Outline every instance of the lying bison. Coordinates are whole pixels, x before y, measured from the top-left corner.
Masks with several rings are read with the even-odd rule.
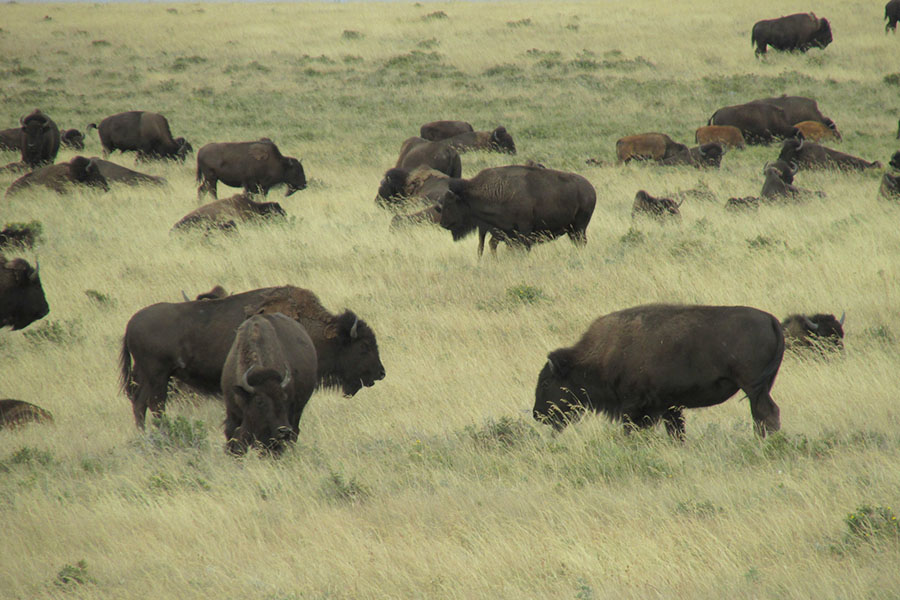
[[[441,142],[432,142],[419,137],[411,137],[403,142],[395,168],[411,171],[419,167],[428,167],[452,177],[460,177],[462,172],[461,161],[459,154],[454,148],[448,146]]]
[[[900,21],[900,0],[889,0],[885,6],[885,15],[884,19],[888,21],[885,27],[885,34],[889,31],[896,33],[897,22]]]
[[[491,131],[476,131],[461,133],[442,140],[441,142],[461,152],[476,150],[492,151],[516,155],[516,147],[512,137],[502,125]]]
[[[42,228],[40,222],[33,222],[29,223],[7,223],[0,231],[0,248],[15,246],[21,248],[32,248],[41,236]]]
[[[49,307],[44,294],[39,275],[39,266],[32,267],[28,262],[21,258],[9,260],[0,253],[0,328],[9,326],[14,330],[23,329],[33,322],[42,318],[49,313]]]
[[[21,126],[21,152],[22,162],[31,168],[53,163],[58,153],[60,145],[60,133],[56,124],[50,117],[43,113],[38,108],[20,120]]]
[[[0,130],[0,150],[15,151],[20,152],[22,145],[22,131],[21,127]]]
[[[833,40],[831,28],[827,18],[817,18],[814,13],[799,13],[774,19],[762,20],[754,24],[751,33],[751,46],[756,45],[755,55],[766,54],[768,46],[780,51],[796,51],[805,52],[814,47],[825,49]]]
[[[296,442],[299,432],[299,423],[302,413],[316,386],[317,378],[317,355],[312,341],[304,328],[296,321],[280,313],[251,316],[238,327],[223,366],[220,383],[226,408],[224,428],[227,447],[233,454],[243,454],[250,445],[259,445],[276,455],[282,452],[286,443]]]
[[[519,166],[507,166],[484,169],[472,179],[450,179],[449,191],[441,209],[440,226],[451,231],[454,240],[458,240],[479,229],[479,245],[478,256],[482,256],[485,234],[490,233],[495,237],[530,250],[533,244],[567,234],[575,244],[582,246],[586,243],[586,231],[595,207],[596,193],[589,181],[577,174],[535,167]],[[492,242],[491,249],[495,253],[496,243]]]
[[[658,161],[658,164],[668,166],[693,166],[697,168],[710,167],[719,168],[724,154],[724,149],[721,143],[715,142],[709,142],[694,147],[686,148],[687,152],[682,151],[671,156]]]
[[[823,192],[815,192],[793,186],[793,179],[797,172],[797,165],[791,166],[783,160],[779,160],[774,163],[767,163],[764,168],[765,180],[760,195],[763,200],[803,200],[815,195],[825,197]]]
[[[91,157],[89,160],[95,164],[101,175],[105,178],[108,183],[120,183],[133,186],[140,185],[155,185],[160,186],[167,185],[168,181],[164,178],[143,173],[136,171],[97,157]]]
[[[147,408],[155,415],[165,410],[168,380],[173,377],[206,394],[219,394],[223,365],[234,340],[236,328],[250,315],[282,313],[299,322],[310,336],[317,354],[317,384],[321,386],[340,386],[345,395],[352,396],[364,386],[369,387],[385,376],[374,331],[350,310],[336,316],[327,311],[311,291],[291,286],[258,289],[218,299],[178,303],[160,303],[149,306],[135,313],[127,324],[120,355],[120,384],[132,403],[136,425],[143,429]]]
[[[426,140],[433,141],[440,141],[454,136],[459,134],[473,132],[474,130],[471,124],[464,121],[442,120],[428,123],[421,126],[420,131],[420,137]]]
[[[760,197],[746,196],[744,197],[732,197],[727,200],[725,206],[726,210],[737,212],[738,211],[746,211],[750,210],[754,211],[759,209]]]
[[[771,314],[749,307],[660,305],[634,307],[597,318],[576,345],[551,351],[538,379],[533,415],[537,421],[549,423],[558,431],[586,410],[603,413],[613,420],[625,421],[626,429],[650,427],[662,419],[669,434],[678,439],[683,438],[685,427],[683,409],[706,407],[722,403],[740,390],[747,394],[757,433],[763,436],[780,428],[779,408],[771,398],[770,392],[781,363],[785,346],[781,323]]]
[[[123,151],[136,151],[138,160],[151,159],[177,159],[183,162],[192,150],[191,146],[183,137],[173,138],[166,118],[161,114],[143,111],[131,111],[109,116],[102,120],[99,125],[92,123],[87,126],[86,131],[97,128],[103,150],[103,157],[116,150]]]
[[[900,201],[900,176],[884,173],[881,182],[879,190],[879,196],[884,199],[894,201]]]
[[[795,163],[803,167],[811,169],[817,168],[851,170],[862,170],[882,167],[881,162],[869,162],[865,160],[815,143],[800,139],[789,139],[784,141],[779,159],[789,163]]]
[[[680,204],[669,198],[658,198],[650,196],[645,190],[639,190],[634,199],[631,215],[633,219],[641,215],[648,216],[658,219],[669,218],[681,219],[680,210]]]
[[[42,167],[26,174],[13,182],[6,192],[6,196],[12,196],[35,186],[47,187],[60,194],[66,193],[72,190],[72,186],[87,186],[105,191],[109,190],[107,182],[100,171],[99,167],[93,160],[77,155],[68,162]]]
[[[616,141],[616,155],[619,163],[625,163],[635,160],[654,160],[658,161],[687,153],[689,149],[685,145],[674,141],[668,135],[656,132],[626,136]]]
[[[715,111],[708,121],[708,125],[731,126],[739,128],[747,144],[767,144],[778,138],[791,138],[797,136],[798,131],[788,119],[785,110],[771,103],[755,101],[743,104],[724,107]]]
[[[61,145],[76,150],[84,150],[84,134],[76,129],[68,129],[61,132]]]
[[[745,141],[741,131],[737,127],[726,125],[720,126],[714,125],[700,126],[695,133],[695,142],[701,145],[714,142],[721,144],[722,146],[741,149],[745,147]]]
[[[287,187],[285,196],[289,196],[299,190],[305,189],[307,182],[301,161],[295,158],[283,156],[277,146],[268,137],[253,142],[217,143],[207,144],[198,151],[196,179],[200,184],[198,191],[198,197],[202,198],[203,193],[207,192],[217,199],[217,182],[221,180],[224,184],[234,187],[242,187],[245,193],[259,193],[266,195],[272,187],[283,184]]]
[[[173,231],[199,226],[209,227],[237,221],[250,221],[255,219],[273,216],[283,217],[287,215],[278,202],[255,202],[248,194],[239,194],[229,198],[217,200],[202,206],[189,213],[173,226]]]
[[[782,322],[782,326],[787,346],[794,349],[815,348],[826,350],[831,349],[842,350],[844,333],[843,326],[845,318],[844,313],[839,320],[832,314],[817,314],[810,316],[803,314],[791,314]]]
[[[375,201],[377,205],[384,207],[397,207],[414,202],[424,202],[428,204],[442,203],[449,188],[449,177],[443,173],[425,166],[421,166],[411,171],[396,168],[387,170],[380,184]]]
[[[40,407],[30,403],[19,400],[11,399],[0,399],[0,430],[14,428],[31,422],[40,423],[53,423],[53,417],[50,412]]]

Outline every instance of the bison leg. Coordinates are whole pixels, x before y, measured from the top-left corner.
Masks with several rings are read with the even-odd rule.
[[[654,425],[658,422],[658,417],[651,416],[650,414],[642,412],[630,413],[623,416],[623,423],[624,433],[628,435],[637,430],[646,429]]]
[[[210,177],[205,174],[201,174],[201,183],[198,189],[198,200],[202,198],[204,192],[211,194],[214,199],[217,199],[217,179],[214,177]]]
[[[667,433],[674,439],[680,441],[684,441],[685,435],[685,423],[682,407],[671,407],[664,413],[663,418]]]
[[[148,408],[154,416],[160,416],[165,410],[168,376],[159,380],[148,382],[141,382],[142,378],[136,377],[137,383],[137,387],[132,398],[133,410],[136,426],[141,429],[145,429],[145,424],[146,412]]]
[[[500,238],[492,234],[489,244],[490,251],[493,258],[497,258],[497,249],[500,242]]]
[[[751,413],[754,420],[756,433],[763,438],[769,433],[777,432],[780,428],[780,410],[768,393],[763,393],[755,399],[750,399]]]
[[[241,427],[242,421],[242,417],[231,410],[227,410],[224,425],[224,430],[226,441],[226,448],[231,454],[242,455],[246,450],[247,445],[243,440],[243,431]]]
[[[767,44],[764,42],[758,42],[757,45],[755,52],[756,57],[759,57],[761,55],[765,55],[767,52]]]
[[[583,227],[569,232],[568,235],[573,243],[578,246],[585,246],[587,242],[586,237],[586,231]]]
[[[479,228],[478,234],[479,236],[478,255],[479,261],[483,254],[485,238],[487,234],[487,230],[485,229]]]

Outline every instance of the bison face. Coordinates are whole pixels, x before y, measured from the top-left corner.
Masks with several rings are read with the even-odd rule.
[[[585,411],[588,405],[585,391],[576,375],[574,367],[574,354],[571,349],[563,348],[550,353],[547,361],[540,373],[535,393],[535,403],[533,409],[533,418],[539,422],[549,424],[557,431],[564,429],[568,423],[577,420]]]
[[[833,40],[832,33],[829,21],[825,18],[819,19],[819,27],[812,39],[811,45],[815,47],[824,48],[828,46]]]
[[[23,135],[23,142],[22,153],[23,159],[26,163],[34,165],[42,161],[43,157],[44,136],[50,129],[49,123],[36,119],[32,119],[24,123],[22,127]]]
[[[50,312],[39,277],[39,267],[34,269],[25,261],[21,259],[15,259],[5,264],[5,269],[12,272],[12,285],[0,288],[0,327],[11,326],[13,330],[23,329],[33,322],[42,318]]]
[[[797,163],[804,144],[804,140],[795,138],[791,138],[784,141],[779,155],[778,160],[783,161],[788,164]]]
[[[86,158],[81,156],[77,156],[69,162],[69,169],[70,175],[74,181],[87,185],[97,187],[105,191],[109,190],[107,182],[105,178],[100,172],[99,168],[95,160]]]
[[[699,155],[699,161],[701,164],[719,168],[724,154],[724,150],[722,145],[716,142],[709,143],[700,145],[698,149]]]
[[[193,153],[193,149],[190,143],[183,137],[178,137],[173,140],[177,147],[176,156],[181,162],[185,161],[188,154]]]
[[[379,186],[378,193],[375,200],[376,204],[382,207],[386,207],[390,204],[395,204],[399,203],[404,195],[409,173],[403,169],[394,168],[387,170]]]
[[[441,227],[450,231],[454,241],[458,241],[473,232],[477,227],[471,220],[470,212],[467,205],[462,197],[452,191],[448,190],[444,196],[442,205],[440,207],[440,218],[439,223]]]
[[[355,395],[363,386],[370,387],[385,377],[385,369],[381,363],[375,334],[367,324],[350,311],[346,311],[337,318],[337,335],[339,346],[336,371],[335,375],[345,396],[349,397]]]
[[[290,425],[287,408],[288,394],[292,380],[289,367],[285,364],[285,373],[281,374],[276,369],[251,367],[244,373],[240,385],[234,387],[235,398],[242,411],[242,419],[239,430],[235,432],[235,439],[229,441],[229,450],[240,455],[249,445],[258,445],[277,455],[283,451],[286,443],[294,440],[293,431]]]
[[[499,151],[508,153],[514,155],[516,154],[516,148],[512,137],[503,126],[498,126],[491,134],[491,145]]]
[[[290,157],[283,158],[284,180],[287,185],[287,189],[285,196],[289,196],[295,192],[306,188],[307,182],[302,164],[298,159]]]

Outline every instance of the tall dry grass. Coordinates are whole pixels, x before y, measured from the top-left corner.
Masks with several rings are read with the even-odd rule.
[[[10,126],[37,105],[64,127],[79,127],[125,109],[158,110],[193,144],[271,136],[286,154],[302,157],[311,186],[281,202],[290,216],[284,223],[243,227],[233,236],[170,235],[170,226],[197,205],[193,164],[152,163],[136,167],[169,178],[168,188],[25,195],[0,203],[2,221],[42,221],[45,240],[25,257],[38,257],[51,314],[22,332],[0,332],[0,395],[34,402],[54,412],[56,424],[0,432],[1,598],[678,598],[893,598],[900,594],[899,549],[887,518],[868,538],[849,526],[865,505],[900,508],[900,414],[897,409],[898,208],[875,198],[880,173],[801,172],[797,184],[827,192],[827,198],[740,215],[723,211],[726,198],[759,193],[762,164],[778,155],[775,146],[728,153],[720,171],[584,164],[590,156],[612,163],[615,139],[630,132],[663,131],[686,143],[717,107],[781,92],[814,96],[845,134],[842,150],[886,163],[896,143],[897,87],[889,83],[900,39],[882,34],[881,6],[827,1],[814,9],[832,21],[836,42],[824,51],[754,60],[748,33],[753,21],[808,7],[766,3],[625,3],[0,5],[0,118]],[[349,400],[332,391],[316,392],[302,419],[300,442],[279,461],[224,456],[220,402],[188,395],[172,398],[169,414],[197,425],[181,443],[163,432],[139,433],[117,384],[116,357],[126,322],[141,306],[200,293],[217,282],[234,291],[288,283],[313,289],[330,310],[352,308],[375,329],[388,378]],[[753,436],[748,405],[738,397],[718,407],[687,412],[687,443],[675,444],[660,431],[629,437],[601,418],[588,418],[556,437],[529,421],[534,383],[548,351],[573,343],[598,314],[656,301],[751,305],[782,317],[796,311],[847,313],[845,355],[827,361],[788,353],[772,393],[782,410],[784,433],[762,443]],[[439,228],[389,232],[390,216],[372,203],[380,176],[394,161],[401,141],[435,118],[464,118],[483,130],[503,123],[516,139],[520,155],[464,154],[464,174],[528,158],[585,175],[597,188],[598,203],[583,251],[563,240],[477,262],[473,238],[456,244]],[[717,201],[687,200],[681,226],[630,221],[630,203],[638,188],[656,194],[708,187]],[[94,132],[85,155],[101,152]]]

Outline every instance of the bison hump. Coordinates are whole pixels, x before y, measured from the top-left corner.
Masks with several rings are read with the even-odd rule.
[[[271,151],[268,144],[264,144],[257,143],[250,146],[249,154],[254,160],[262,162],[267,161],[271,155]]]

